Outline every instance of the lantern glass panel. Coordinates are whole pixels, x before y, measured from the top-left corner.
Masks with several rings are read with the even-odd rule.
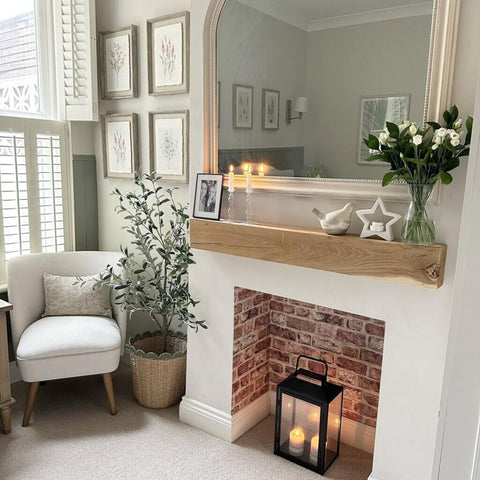
[[[329,406],[327,426],[327,440],[325,452],[325,469],[331,464],[338,454],[339,447],[338,443],[341,423],[341,417],[342,395],[340,394],[331,402]]]
[[[316,466],[318,461],[318,442],[321,413],[321,407],[291,396],[282,392],[281,407],[280,446],[280,450],[284,453],[297,457]],[[317,440],[312,442],[315,436]]]

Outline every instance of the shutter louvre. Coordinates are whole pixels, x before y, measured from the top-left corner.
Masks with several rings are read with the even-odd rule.
[[[57,38],[61,39],[57,46],[60,53],[57,57],[59,61],[58,69],[61,74],[61,81],[59,81],[59,89],[61,100],[60,110],[62,119],[69,120],[75,120],[94,121],[98,120],[98,103],[96,53],[95,0],[56,0],[56,19]]]

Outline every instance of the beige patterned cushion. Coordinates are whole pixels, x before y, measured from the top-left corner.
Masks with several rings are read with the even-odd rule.
[[[110,288],[105,285],[100,288],[94,290],[92,280],[97,277],[96,275],[81,277],[87,282],[82,285],[78,282],[76,277],[57,276],[44,272],[45,312],[44,316],[73,315],[98,315],[112,318],[112,312],[110,302]]]

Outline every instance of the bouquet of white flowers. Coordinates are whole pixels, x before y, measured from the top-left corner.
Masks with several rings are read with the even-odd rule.
[[[439,179],[444,184],[452,183],[453,178],[449,172],[458,166],[460,157],[468,155],[473,123],[473,119],[469,116],[465,122],[466,134],[462,130],[462,120],[458,118],[458,110],[455,105],[443,113],[444,126],[434,122],[428,122],[422,129],[415,122],[405,121],[399,124],[387,122],[384,131],[377,137],[371,134],[364,141],[368,148],[373,152],[366,160],[371,161],[382,161],[390,164],[390,171],[385,174],[382,181],[383,187],[395,180],[403,180],[408,184],[412,199],[405,221],[402,232],[402,239],[405,243],[422,244],[432,244],[435,239],[435,231],[434,222],[428,218],[425,207],[434,186]]]
[[[438,179],[445,184],[451,183],[452,177],[449,172],[459,165],[459,158],[468,154],[473,123],[473,119],[469,116],[465,123],[466,131],[465,140],[463,144],[462,119],[458,119],[458,110],[455,105],[443,113],[444,125],[434,122],[428,122],[424,128],[420,128],[416,122],[404,121],[399,125],[387,121],[384,131],[377,137],[371,134],[368,139],[364,139],[365,144],[374,153],[367,158],[368,161],[380,160],[390,164],[390,171],[383,177],[382,186],[387,185],[394,180],[400,179],[409,184],[435,184]]]

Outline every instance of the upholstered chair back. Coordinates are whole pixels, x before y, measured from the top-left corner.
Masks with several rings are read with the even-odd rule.
[[[9,302],[13,304],[13,309],[10,313],[14,350],[16,351],[20,337],[26,328],[41,317],[45,309],[45,301],[43,279],[43,273],[64,276],[84,276],[97,274],[108,265],[116,266],[121,254],[117,252],[81,251],[83,252],[74,252],[48,253],[24,255],[12,258],[7,262],[8,282],[8,292]],[[110,297],[114,317],[118,324],[121,332],[122,345],[125,344],[126,325],[127,313],[115,304],[113,289]],[[118,266],[115,271],[119,271]]]

